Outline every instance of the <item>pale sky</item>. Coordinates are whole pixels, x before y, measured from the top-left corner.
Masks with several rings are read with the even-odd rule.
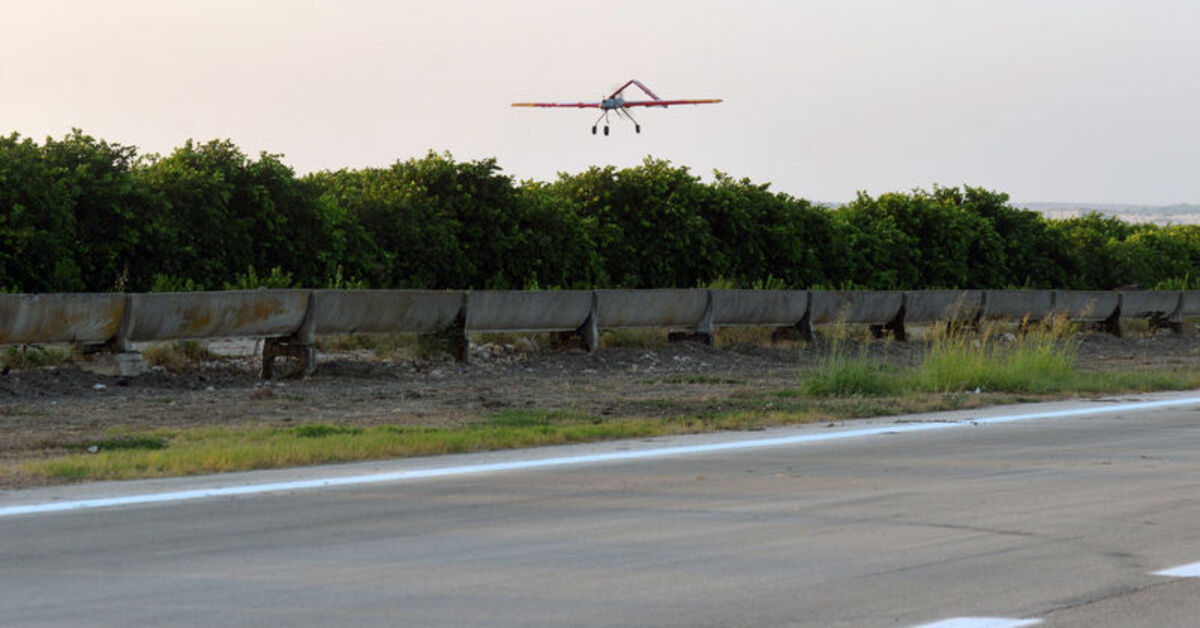
[[[963,183],[1008,192],[1016,202],[1054,201],[1159,204],[1200,202],[1200,36],[1200,3],[1193,0],[612,0],[587,2],[562,0],[338,0],[0,0],[0,135],[16,132],[39,141],[77,127],[98,138],[139,147],[140,153],[167,153],[187,140],[230,139],[248,153],[279,152],[297,171],[378,166],[447,149],[460,161],[495,156],[504,172],[519,179],[552,180],[559,171],[576,173],[592,165],[633,166],[649,155],[687,167],[708,181],[714,168],[813,201],[849,201],[859,189],[873,194]],[[611,137],[590,135],[594,110],[512,109],[512,101],[593,101],[633,77],[665,98],[724,98],[723,104],[636,111],[643,133],[614,119]]]

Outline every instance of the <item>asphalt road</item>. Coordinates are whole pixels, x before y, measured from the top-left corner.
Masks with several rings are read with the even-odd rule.
[[[462,475],[70,511],[0,516],[0,625],[189,625],[914,626],[973,616],[1037,620],[1053,626],[1194,626],[1200,623],[1200,580],[1151,573],[1200,561],[1200,399],[1190,406],[972,425],[981,416],[1030,412],[1031,407],[824,426],[753,435],[826,434],[869,427],[954,426],[926,431],[873,433],[843,440]],[[666,440],[166,482],[112,484],[1,494],[0,506],[190,489],[218,482],[247,484],[429,467],[652,449],[746,437],[728,434]],[[1083,402],[1083,406],[1112,409],[1114,401]]]

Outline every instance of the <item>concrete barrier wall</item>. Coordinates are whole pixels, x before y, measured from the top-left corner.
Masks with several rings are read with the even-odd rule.
[[[811,324],[885,324],[893,321],[904,304],[904,323],[932,323],[949,320],[970,321],[981,315],[988,318],[1044,318],[1051,310],[1083,322],[1107,321],[1120,305],[1122,318],[1200,318],[1200,291],[982,291],[978,290],[892,291],[786,291],[663,289],[523,292],[519,291],[323,290],[263,290],[196,293],[0,295],[0,344],[55,342],[107,343],[126,349],[131,341],[229,337],[286,337],[296,333],[295,342],[310,343],[314,333],[432,333],[443,329],[463,315],[466,329],[474,331],[573,331],[582,328],[593,313],[596,328],[662,327],[710,332],[714,326],[793,326],[808,315]]]
[[[466,328],[471,331],[553,332],[578,330],[585,322],[591,311],[593,296],[592,291],[474,291],[467,293]]]
[[[808,310],[809,301],[807,292],[790,290],[774,291],[742,290],[712,290],[712,322],[714,326],[792,326],[801,321]]]
[[[267,337],[286,336],[296,331],[304,319],[308,304],[309,290],[250,290],[244,291],[134,294],[130,295],[130,317],[124,339],[135,341],[212,338],[226,337]]]
[[[317,290],[313,295],[312,325],[315,333],[430,333],[438,331],[453,323],[464,307],[465,292],[410,290]]]
[[[1066,314],[1070,319],[1085,322],[1098,322],[1107,320],[1116,310],[1119,303],[1119,294],[1115,292],[1103,291],[1083,291],[1055,290],[1054,307],[1056,313]]]
[[[126,299],[124,294],[97,294],[67,293],[63,294],[0,294],[0,344],[50,343],[55,342],[105,343],[116,336],[124,312]]]
[[[809,295],[809,314],[811,324],[886,324],[897,317],[904,298],[901,291],[812,291]]]
[[[651,289],[647,290],[595,290],[596,297],[597,327],[603,329],[622,328],[668,327],[693,329],[701,325],[708,306],[708,291],[700,289]]]
[[[984,295],[982,313],[983,318],[996,320],[997,319],[1029,320],[1036,321],[1046,318],[1052,312],[1054,300],[1054,292],[1050,290],[987,290]]]
[[[973,321],[980,315],[983,305],[983,290],[930,290],[926,291],[905,291],[905,323],[966,322]]]
[[[1180,308],[1181,292],[1177,291],[1133,291],[1119,293],[1121,318],[1153,318],[1160,317],[1164,318],[1177,316]]]
[[[1196,318],[1200,317],[1200,290],[1196,291],[1181,291],[1181,298],[1180,316],[1187,318]]]

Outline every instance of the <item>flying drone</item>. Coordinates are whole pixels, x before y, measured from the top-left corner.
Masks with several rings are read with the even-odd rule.
[[[594,123],[591,129],[593,136],[597,133],[598,124],[603,121],[603,135],[610,135],[609,114],[615,112],[618,118],[624,117],[634,124],[636,133],[640,133],[640,125],[629,112],[630,107],[661,107],[666,108],[673,105],[692,105],[716,103],[722,102],[721,99],[685,99],[665,100],[660,98],[640,81],[634,79],[627,82],[607,97],[599,101],[590,102],[556,103],[537,102],[513,103],[513,107],[578,108],[597,108],[603,111]],[[624,99],[623,92],[632,85],[636,85],[651,99],[629,101]]]

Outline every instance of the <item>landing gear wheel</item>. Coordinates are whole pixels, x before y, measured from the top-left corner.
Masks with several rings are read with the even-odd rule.
[[[635,124],[635,133],[639,133],[640,135],[640,126],[639,124]]]
[[[591,132],[594,136],[597,132],[597,127],[594,125],[591,129]]]
[[[610,130],[608,126],[605,126],[603,130],[605,136],[608,136]]]

